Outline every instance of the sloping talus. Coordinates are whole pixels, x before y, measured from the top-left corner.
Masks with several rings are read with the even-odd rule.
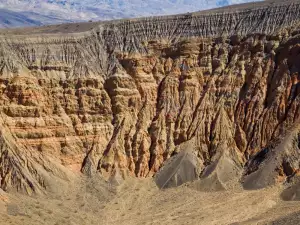
[[[160,169],[164,162],[175,155],[180,148],[193,139],[192,150],[200,169],[219,168],[225,165],[232,165],[232,171],[238,171],[244,167],[244,185],[251,188],[251,180],[258,180],[259,187],[282,181],[296,172],[299,167],[296,145],[282,146],[289,141],[300,114],[300,32],[299,25],[300,1],[267,1],[262,3],[244,5],[184,15],[104,22],[92,24],[92,30],[76,33],[72,30],[77,24],[24,29],[1,31],[0,42],[0,109],[1,117],[0,188],[7,190],[13,187],[28,192],[42,192],[56,182],[62,182],[83,173],[89,176],[99,173],[108,178],[112,175],[141,177],[152,176]],[[287,162],[276,156],[281,147],[287,150],[286,154],[291,155]],[[277,157],[276,165],[259,162],[258,154],[262,155],[261,160]],[[264,182],[261,177],[267,171],[262,168],[269,168],[273,180]],[[264,158],[264,149],[275,149],[273,153]],[[219,171],[209,172],[206,177],[219,176]]]

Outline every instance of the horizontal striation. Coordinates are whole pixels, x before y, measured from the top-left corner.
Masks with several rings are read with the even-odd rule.
[[[252,159],[263,150],[270,147],[292,127],[298,122],[300,114],[300,70],[299,1],[269,2],[175,16],[145,18],[97,23],[92,31],[69,34],[47,34],[47,28],[39,35],[39,28],[31,35],[2,35],[0,43],[0,128],[9,135],[8,139],[1,135],[0,170],[1,187],[7,190],[16,187],[29,193],[52,187],[51,177],[59,177],[61,182],[68,180],[68,173],[77,175],[81,173],[91,176],[100,172],[105,178],[115,175],[143,177],[152,176],[157,173],[167,160],[191,144],[199,160],[199,168],[221,167],[228,162],[238,169],[246,168],[245,174],[256,170],[257,161]],[[299,170],[298,159],[287,158],[285,162],[278,162],[280,172],[282,165],[291,164],[295,173]],[[281,180],[290,175],[281,172]],[[210,176],[217,176],[222,170],[218,170]],[[25,164],[27,156],[30,164]],[[297,146],[290,144],[295,151]]]

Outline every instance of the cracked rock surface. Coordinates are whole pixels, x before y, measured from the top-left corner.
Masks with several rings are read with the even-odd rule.
[[[299,157],[300,78],[300,1],[268,1],[263,3],[249,4],[177,16],[147,18],[96,23],[88,30],[84,30],[84,25],[62,25],[30,29],[0,30],[0,187],[5,190],[16,189],[27,193],[44,192],[58,184],[62,185],[83,173],[89,177],[99,172],[103,177],[120,176],[147,177],[155,175],[169,158],[187,149],[193,150],[192,163],[188,162],[180,172],[192,165],[203,171],[205,187],[210,186],[206,181],[218,179],[223,189],[227,180],[232,180],[228,174],[223,176],[222,169],[224,165],[243,181],[245,188],[259,188],[281,182],[299,173],[300,162]],[[179,168],[166,163],[171,168]],[[175,186],[171,182],[166,186]],[[201,176],[198,170],[196,176]]]

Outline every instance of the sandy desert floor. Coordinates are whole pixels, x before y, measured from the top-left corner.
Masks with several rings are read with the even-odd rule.
[[[61,194],[50,194],[46,196],[38,196],[30,197],[18,194],[6,194],[0,191],[0,224],[28,224],[32,225],[37,224],[51,224],[55,225],[66,224],[95,224],[99,225],[118,224],[195,224],[244,224],[300,224],[300,204],[296,201],[284,201],[280,199],[281,187],[275,187],[262,190],[248,191],[243,190],[212,192],[201,192],[188,187],[188,185],[165,190],[159,190],[156,186],[152,179],[128,179],[123,184],[116,188],[110,186],[96,179],[82,180],[79,185],[72,185],[71,183],[67,189],[58,191]]]

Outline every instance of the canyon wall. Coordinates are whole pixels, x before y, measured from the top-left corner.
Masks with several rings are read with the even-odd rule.
[[[59,183],[81,174],[89,176],[99,173],[106,178],[116,175],[142,177],[152,176],[157,173],[165,161],[185,148],[192,148],[201,163],[198,168],[204,169],[213,163],[217,154],[224,154],[247,175],[259,170],[258,153],[275,148],[291,129],[297,136],[300,111],[300,29],[299,24],[300,1],[268,2],[183,15],[97,23],[91,31],[70,34],[50,33],[18,35],[9,34],[0,36],[0,124],[1,130],[0,147],[0,187],[5,190],[15,189],[29,193],[42,192],[56,187]],[[299,137],[292,146],[293,152],[280,160],[273,169],[277,180],[281,181],[299,171]]]

